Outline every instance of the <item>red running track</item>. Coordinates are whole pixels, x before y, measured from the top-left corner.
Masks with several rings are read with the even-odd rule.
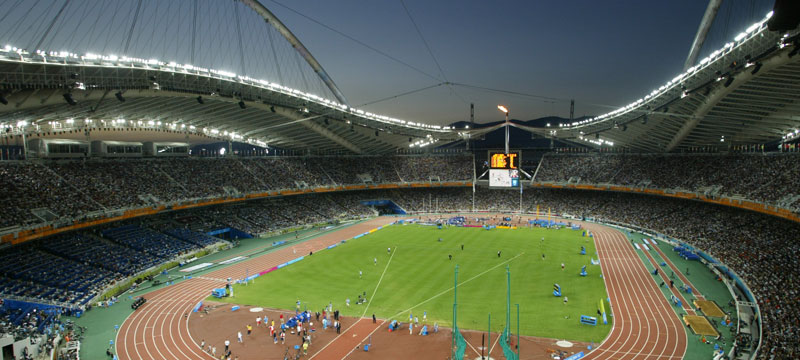
[[[317,252],[344,239],[348,239],[382,225],[392,222],[396,218],[379,218],[351,226],[333,233],[326,234],[292,247],[287,247],[269,254],[241,262],[222,269],[157,290],[146,295],[148,301],[125,320],[118,332],[115,341],[118,357],[122,360],[149,360],[153,359],[186,360],[192,359],[213,360],[212,356],[200,350],[199,343],[192,338],[188,328],[188,322],[194,306],[208,296],[212,288],[224,287],[226,278],[243,278],[249,268],[250,274],[273,267],[313,251]],[[291,248],[302,249],[296,255]]]
[[[614,317],[614,326],[607,338],[598,346],[587,354],[586,359],[620,359],[624,360],[665,359],[682,359],[685,354],[688,340],[683,325],[658,287],[626,237],[619,231],[600,225],[584,223],[585,227],[593,233]]]

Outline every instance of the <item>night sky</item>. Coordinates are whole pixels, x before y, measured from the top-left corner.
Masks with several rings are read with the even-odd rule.
[[[650,1],[487,1],[465,0],[455,1],[405,0],[405,4],[419,27],[449,81],[525,93],[557,99],[549,100],[478,91],[462,87],[440,87],[371,106],[369,110],[398,117],[442,124],[469,119],[468,101],[476,104],[476,122],[500,121],[503,115],[494,108],[499,103],[508,105],[513,118],[525,120],[552,115],[569,117],[569,98],[576,101],[575,116],[595,115],[636,100],[680,73],[707,4],[700,0]],[[442,82],[398,64],[299,16],[271,0],[262,1],[303,41],[341,88],[353,106]],[[443,78],[399,1],[315,0],[278,1],[439,78]],[[723,45],[751,23],[761,18],[771,9],[772,1],[729,1],[720,11],[704,55]]]

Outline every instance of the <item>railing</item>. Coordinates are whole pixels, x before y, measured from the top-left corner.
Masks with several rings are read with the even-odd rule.
[[[53,306],[69,309],[78,310],[82,310],[84,308],[71,303],[68,303],[29,297],[12,295],[8,295],[0,293],[0,298],[7,300],[12,300],[31,303]]]

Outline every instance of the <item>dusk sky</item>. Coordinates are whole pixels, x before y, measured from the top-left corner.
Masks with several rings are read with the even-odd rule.
[[[485,122],[503,119],[495,107],[499,102],[508,105],[514,118],[525,120],[550,115],[569,117],[569,98],[576,101],[575,116],[599,114],[642,97],[680,72],[707,4],[701,0],[659,1],[483,1],[467,0],[455,1],[405,0],[405,4],[450,82],[507,90],[558,99],[554,101],[473,90],[465,87],[439,87],[371,106],[369,110],[397,117],[442,124],[469,119],[468,102],[475,102],[477,122]],[[263,1],[301,39],[331,75],[353,106],[441,82],[390,60],[286,9],[284,4],[441,79],[441,75],[400,1],[319,1]],[[719,47],[769,11],[773,1],[729,1],[721,10],[709,39],[706,54]]]
[[[367,111],[417,122],[445,124],[469,119],[469,102],[475,103],[478,123],[502,120],[497,104],[507,105],[514,119],[526,120],[547,116],[569,117],[569,99],[575,99],[575,117],[602,114],[640,98],[680,73],[707,4],[706,0],[522,1],[433,0],[261,0],[310,50],[342,90],[352,107],[390,98],[364,107]],[[240,2],[213,0],[144,0],[139,13],[136,0],[15,1],[0,20],[0,42],[23,48],[126,56],[184,63],[249,75],[333,98],[293,49],[253,11]],[[774,0],[725,0],[716,19],[701,58],[733,38],[771,9]],[[531,95],[526,96],[475,89],[475,86]],[[336,32],[343,33],[397,60],[393,60]],[[469,85],[435,86],[446,81]],[[428,87],[432,88],[396,98],[392,97]],[[337,31],[327,29],[311,18]]]

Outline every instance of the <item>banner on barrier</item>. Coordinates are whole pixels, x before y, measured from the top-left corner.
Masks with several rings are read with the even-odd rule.
[[[295,259],[289,261],[289,262],[285,263],[288,265],[292,264],[304,259],[304,257],[300,257]]]
[[[259,275],[264,275],[268,273],[278,269],[277,265],[276,267],[271,268],[267,270],[260,272]]]
[[[577,360],[582,358],[585,356],[584,352],[581,352],[574,354],[566,358],[565,360]]]

